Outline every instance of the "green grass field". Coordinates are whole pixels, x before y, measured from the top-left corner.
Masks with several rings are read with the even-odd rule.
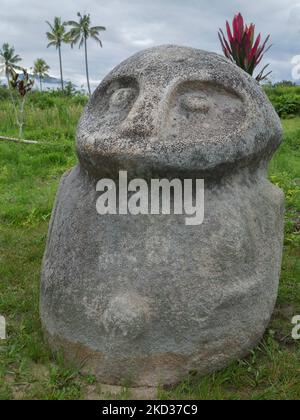
[[[105,398],[114,397],[103,390],[92,375],[82,376],[73,366],[66,366],[61,355],[53,355],[43,342],[38,310],[40,268],[45,245],[48,224],[56,191],[61,175],[75,164],[74,141],[76,126],[85,100],[81,97],[68,97],[34,94],[27,105],[28,112],[25,130],[25,138],[41,140],[42,145],[24,145],[0,141],[0,314],[6,317],[8,325],[8,340],[0,342],[0,399],[70,399]],[[168,391],[158,390],[158,397],[165,399],[300,399],[300,341],[294,341],[291,336],[292,327],[291,320],[293,316],[300,315],[300,117],[283,120],[284,142],[270,165],[270,180],[285,190],[287,205],[284,256],[278,302],[271,325],[259,347],[247,359],[235,363],[219,373],[203,378],[192,376],[176,388]],[[17,131],[14,122],[12,109],[7,98],[1,97],[0,102],[0,135],[17,136]],[[124,386],[116,396],[120,399],[131,399],[131,392]]]

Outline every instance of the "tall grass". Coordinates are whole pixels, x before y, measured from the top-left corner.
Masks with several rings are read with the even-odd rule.
[[[84,95],[80,94],[74,95],[68,97],[58,92],[52,92],[46,93],[34,92],[28,95],[28,99],[25,106],[25,123],[24,130],[25,138],[29,139],[57,141],[61,142],[74,139],[77,122],[87,99]],[[0,101],[0,133],[10,136],[17,136],[18,132],[15,120],[14,110],[9,98],[2,98]],[[1,92],[8,90],[2,88],[0,91],[0,99],[1,97]],[[6,93],[2,94],[2,96],[6,96]]]

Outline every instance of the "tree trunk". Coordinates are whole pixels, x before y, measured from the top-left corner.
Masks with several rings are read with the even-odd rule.
[[[18,122],[19,128],[19,139],[23,139],[23,135],[24,117],[24,109],[26,97],[24,96],[22,100],[21,101],[19,111],[19,116],[20,114],[19,120],[19,124]]]
[[[61,45],[58,46],[59,51],[59,55],[60,69],[61,83],[62,91],[64,91],[63,73],[62,72],[62,64],[61,49]]]
[[[40,83],[40,90],[42,93],[42,77],[41,76],[39,77]]]
[[[85,62],[86,70],[87,86],[89,94],[89,96],[91,96],[91,92],[89,80],[89,73],[88,66],[87,49],[87,40],[85,37]]]
[[[17,107],[17,104],[14,98],[14,94],[12,89],[10,85],[9,73],[7,69],[6,71],[6,75],[7,81],[8,86],[7,86],[10,96],[14,111],[15,115],[16,122],[19,127],[19,119]]]
[[[10,87],[9,74],[7,70],[6,70],[5,74],[6,73],[7,84],[7,88],[10,89]]]

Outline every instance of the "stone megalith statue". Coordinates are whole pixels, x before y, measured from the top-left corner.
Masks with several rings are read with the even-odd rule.
[[[254,79],[226,59],[216,54],[190,48],[174,46],[160,46],[140,52],[117,66],[101,83],[92,96],[82,115],[77,132],[78,165],[64,176],[61,182],[52,216],[42,270],[40,311],[43,327],[52,349],[62,349],[67,357],[76,361],[98,377],[102,383],[117,385],[128,381],[133,386],[175,385],[190,372],[198,372],[202,375],[224,367],[233,360],[244,357],[262,338],[272,315],[277,296],[282,254],[284,202],[283,192],[267,180],[267,165],[281,141],[282,131],[279,118],[261,88]],[[95,210],[99,192],[96,187],[100,179],[118,180],[120,171],[127,171],[128,181],[139,178],[149,183],[152,179],[183,180],[204,179],[204,219],[202,224],[189,226],[185,223],[185,214],[100,214]]]

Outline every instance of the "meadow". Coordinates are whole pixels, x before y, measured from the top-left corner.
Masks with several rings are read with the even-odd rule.
[[[52,354],[44,343],[39,318],[39,279],[49,220],[57,188],[62,174],[76,163],[74,144],[76,126],[86,100],[83,94],[37,93],[31,94],[26,106],[26,124],[24,133],[27,139],[40,140],[39,145],[26,145],[0,141],[0,314],[6,316],[8,339],[0,342],[0,399],[74,399],[109,398],[130,399],[132,395],[126,384],[120,388],[117,395],[110,394],[98,384],[93,375],[82,375],[75,367],[67,365],[60,354]],[[271,324],[262,342],[248,358],[234,363],[225,370],[203,378],[193,375],[172,390],[158,390],[158,398],[166,399],[300,399],[300,342],[292,339],[292,317],[300,314],[300,105],[298,110],[295,104],[300,102],[300,88],[267,88],[267,92],[281,116],[284,129],[284,142],[271,162],[269,173],[270,180],[284,190],[286,197],[286,218],[284,254],[278,301]],[[13,137],[17,135],[12,107],[6,89],[0,89],[0,135]],[[279,107],[285,105],[283,112]]]

